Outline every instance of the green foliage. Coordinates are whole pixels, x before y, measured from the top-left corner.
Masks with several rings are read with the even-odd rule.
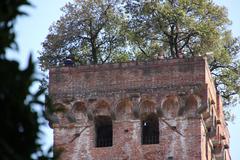
[[[187,0],[178,0],[174,1],[170,0],[164,0],[162,1],[155,1],[145,2],[129,1],[125,7],[128,13],[132,15],[129,21],[129,29],[131,33],[132,37],[138,37],[133,39],[135,45],[140,48],[146,48],[146,50],[150,47],[152,43],[156,43],[165,49],[165,56],[168,57],[178,58],[179,57],[178,53],[183,52],[187,56],[192,56],[202,54],[204,54],[210,50],[215,49],[222,32],[224,28],[229,22],[225,9],[225,8],[218,6],[211,1],[207,0],[195,0],[191,1]]]
[[[0,55],[4,54],[6,48],[14,47],[15,45],[15,49],[17,47],[15,42],[15,34],[13,30],[14,23],[15,17],[21,15],[25,15],[25,13],[20,10],[19,7],[23,5],[30,5],[30,3],[26,0],[17,0],[19,1],[13,0],[2,0],[0,4]],[[15,44],[14,46],[11,45]]]
[[[36,112],[31,109],[32,104],[43,104],[38,98],[42,91],[39,91],[35,94],[30,93],[29,90],[30,85],[33,83],[33,78],[34,66],[30,57],[28,67],[24,70],[20,70],[17,62],[4,59],[0,59],[0,71],[5,76],[2,76],[0,85],[1,95],[0,101],[2,110],[0,115],[0,119],[2,130],[0,134],[0,159],[31,159],[31,155],[40,149],[40,145],[36,141],[39,137],[38,138],[39,128],[39,123],[37,120],[38,116]]]
[[[73,3],[69,3],[65,5],[62,9],[64,15],[55,23],[50,27],[50,32],[46,38],[42,45],[43,49],[40,53],[40,57],[41,65],[42,69],[46,69],[50,66],[61,65],[66,57],[70,57],[78,64],[84,64],[89,63],[93,64],[100,63],[105,63],[111,61],[112,57],[115,53],[120,54],[124,43],[125,42],[124,37],[122,34],[120,25],[123,21],[114,5],[115,5],[116,1],[103,1],[87,0],[79,1],[75,0]]]
[[[240,43],[239,38],[234,38],[232,37],[230,32],[227,32],[223,34],[223,36],[219,41],[219,45],[217,50],[211,58],[209,58],[209,64],[210,70],[215,80],[215,84],[218,90],[222,96],[224,100],[225,105],[234,104],[239,97],[240,93],[240,64],[239,57]]]
[[[111,62],[114,63],[128,62],[131,58],[132,54],[131,56],[131,53],[125,52],[122,53],[121,52],[114,54],[112,57],[112,58]]]
[[[38,113],[33,110],[33,105],[37,104],[42,106],[43,104],[42,100],[40,100],[40,96],[43,95],[44,91],[42,88],[35,93],[31,93],[29,89],[31,85],[35,82],[35,76],[34,64],[31,57],[29,58],[28,65],[24,70],[19,70],[19,63],[16,61],[11,61],[6,58],[6,49],[11,48],[13,44],[17,45],[15,42],[15,34],[13,28],[15,19],[17,16],[25,14],[19,10],[19,7],[26,5],[31,5],[25,0],[2,0],[0,3],[0,69],[1,76],[0,83],[0,102],[1,106],[0,119],[1,126],[0,139],[0,160],[15,160],[38,159],[51,159],[51,150],[47,153],[43,152],[41,148],[41,144],[38,142],[39,138],[40,128],[39,130],[40,123],[38,120]]]

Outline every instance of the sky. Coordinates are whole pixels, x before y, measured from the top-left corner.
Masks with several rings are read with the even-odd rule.
[[[16,23],[15,28],[17,36],[16,40],[19,46],[19,51],[8,50],[8,59],[17,59],[20,63],[20,68],[25,68],[27,63],[27,59],[31,52],[35,61],[37,64],[38,51],[42,50],[41,49],[41,44],[44,40],[48,32],[49,27],[54,21],[58,20],[62,13],[60,9],[68,0],[30,0],[34,7],[22,7],[21,9],[29,14],[29,16],[23,16],[17,19]],[[230,148],[232,160],[239,160],[240,158],[239,147],[240,149],[240,104],[232,109],[232,111],[235,115],[235,119],[233,123],[229,122],[230,140]],[[240,0],[214,0],[217,4],[224,5],[228,10],[230,20],[232,20],[232,24],[230,28],[233,32],[234,36],[240,36],[240,30],[239,28],[240,20],[239,16]],[[48,127],[43,127],[45,134],[41,140],[45,144],[45,148],[53,144],[53,134],[52,130]],[[40,72],[39,68],[38,70],[39,74]],[[37,88],[36,86],[32,88]]]

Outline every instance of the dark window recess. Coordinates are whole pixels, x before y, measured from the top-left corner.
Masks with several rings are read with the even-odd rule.
[[[159,142],[159,123],[157,115],[153,114],[148,115],[144,120],[143,118],[142,125],[142,144],[158,144]]]
[[[96,147],[105,147],[112,146],[112,121],[110,117],[106,116],[99,116],[95,118],[95,122],[96,136]]]
[[[170,158],[169,156],[167,160],[173,160],[173,157],[171,155]]]

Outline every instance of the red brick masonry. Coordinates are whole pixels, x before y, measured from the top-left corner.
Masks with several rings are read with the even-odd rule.
[[[221,98],[216,92],[210,73],[206,59],[202,57],[194,57],[196,58],[183,59],[159,60],[147,62],[136,62],[96,65],[92,65],[69,67],[61,67],[51,68],[49,73],[50,77],[49,92],[52,98],[56,112],[52,113],[49,117],[52,126],[54,130],[54,140],[55,148],[62,150],[61,160],[75,160],[79,159],[88,160],[138,160],[145,159],[152,160],[156,159],[163,160],[213,160],[211,159],[222,160],[225,156],[226,160],[230,160],[229,149],[229,135],[223,115]],[[104,115],[111,117],[112,121],[113,135],[113,145],[109,147],[96,147],[95,116]],[[141,140],[141,120],[143,116],[154,113],[158,116],[159,124],[159,144],[154,144],[142,145]]]

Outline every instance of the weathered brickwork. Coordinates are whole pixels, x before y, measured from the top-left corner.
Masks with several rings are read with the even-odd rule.
[[[53,101],[53,106],[56,110],[49,117],[50,123],[54,130],[54,144],[56,149],[62,150],[61,159],[66,160],[75,160],[79,159],[88,160],[138,160],[145,159],[152,160],[156,159],[163,160],[213,160],[211,159],[221,160],[225,157],[226,160],[230,160],[229,149],[229,136],[224,119],[221,98],[216,92],[207,64],[206,59],[202,57],[194,57],[196,58],[183,59],[159,60],[147,62],[136,62],[96,65],[91,65],[71,67],[50,68],[50,78],[49,91]],[[112,145],[105,147],[97,147],[97,125],[98,117],[102,116],[110,117],[112,124]],[[158,141],[150,140],[156,144],[145,144],[142,140],[144,127],[145,123],[144,118],[157,116],[157,127],[160,131],[156,133]]]

